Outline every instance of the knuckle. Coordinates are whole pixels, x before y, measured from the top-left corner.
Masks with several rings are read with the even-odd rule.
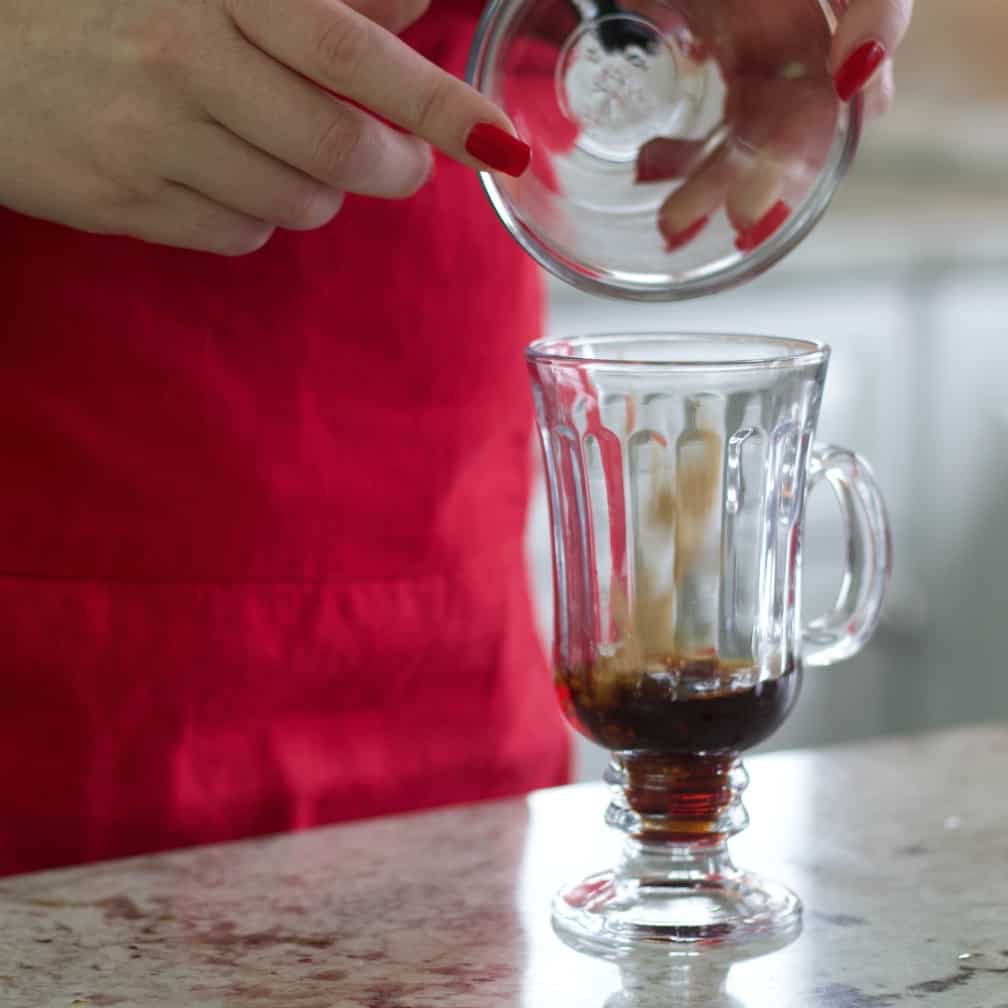
[[[451,98],[451,80],[439,74],[432,74],[426,86],[421,89],[417,99],[414,123],[414,132],[425,135],[436,124],[445,120]]]
[[[312,156],[312,162],[315,167],[314,174],[327,181],[338,182],[345,171],[349,160],[361,145],[364,131],[364,122],[362,117],[354,115],[347,110],[345,114],[336,115],[325,127],[316,139]]]
[[[121,40],[125,49],[151,80],[163,84],[185,83],[205,65],[209,48],[219,42],[219,28],[227,23],[221,15],[209,17],[195,5],[185,5],[168,17],[152,17],[141,19],[121,30]]]
[[[112,205],[125,210],[136,207],[156,205],[163,201],[170,186],[169,182],[155,172],[143,170],[143,166],[127,164],[111,163],[105,166],[104,173],[108,185],[109,201]]]
[[[319,33],[316,42],[317,51],[330,79],[341,81],[347,80],[353,77],[356,69],[361,63],[367,50],[370,37],[369,21],[347,17],[333,17]]]

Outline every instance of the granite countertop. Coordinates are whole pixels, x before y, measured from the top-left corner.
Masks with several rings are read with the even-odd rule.
[[[554,938],[547,919],[550,896],[561,882],[610,863],[619,839],[603,826],[604,788],[588,785],[537,793],[528,798],[348,825],[287,836],[0,880],[0,1003],[7,1008],[147,1008],[620,1008],[698,1004],[720,1008],[1008,1008],[1008,732],[1005,725],[811,751],[761,755],[748,762],[753,781],[746,798],[753,824],[733,843],[737,862],[791,885],[806,903],[805,928],[797,942],[768,956],[733,964],[725,975],[700,965],[637,973],[573,953]]]

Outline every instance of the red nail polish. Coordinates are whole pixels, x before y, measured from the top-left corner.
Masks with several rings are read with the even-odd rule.
[[[494,124],[480,122],[471,129],[466,140],[465,148],[468,153],[492,169],[516,177],[523,174],[531,161],[531,149],[527,144]]]
[[[869,40],[853,51],[834,76],[834,84],[837,95],[844,102],[848,102],[870,78],[885,58],[886,50],[882,44],[874,40]]]
[[[666,251],[673,252],[683,247],[695,238],[703,229],[709,221],[709,214],[699,219],[682,231],[672,232],[663,221],[659,221],[659,229],[666,243]]]
[[[781,227],[790,214],[791,210],[787,203],[779,200],[757,221],[749,227],[739,232],[736,239],[735,245],[738,250],[744,252],[752,251],[764,242]]]

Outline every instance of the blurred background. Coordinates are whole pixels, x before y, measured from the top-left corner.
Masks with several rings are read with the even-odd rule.
[[[754,331],[827,340],[834,349],[819,436],[867,455],[888,498],[897,567],[882,625],[865,653],[842,666],[808,672],[796,713],[763,748],[787,748],[1008,716],[1008,674],[1001,655],[1008,647],[1008,268],[1008,64],[1003,52],[1008,32],[1008,3],[986,0],[917,0],[916,18],[896,64],[897,94],[892,112],[867,130],[857,161],[825,220],[799,249],[762,279],[734,292],[680,305],[644,306],[602,301],[550,284],[550,330],[554,334],[646,328]],[[838,585],[841,521],[825,488],[810,501],[805,562],[805,612],[810,616],[830,605]],[[528,547],[541,623],[548,640],[552,626],[548,514],[541,490],[530,518]],[[579,739],[579,778],[596,780],[606,762],[604,753]]]

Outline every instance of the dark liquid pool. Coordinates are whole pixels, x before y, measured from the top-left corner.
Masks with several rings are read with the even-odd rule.
[[[749,686],[737,686],[756,678],[754,670],[710,660],[649,662],[647,669],[633,672],[622,670],[615,674],[603,667],[563,668],[556,673],[556,686],[561,706],[572,725],[585,736],[613,752],[688,755],[740,753],[767,739],[784,722],[798,695],[801,672],[791,663],[778,678],[761,681]]]

